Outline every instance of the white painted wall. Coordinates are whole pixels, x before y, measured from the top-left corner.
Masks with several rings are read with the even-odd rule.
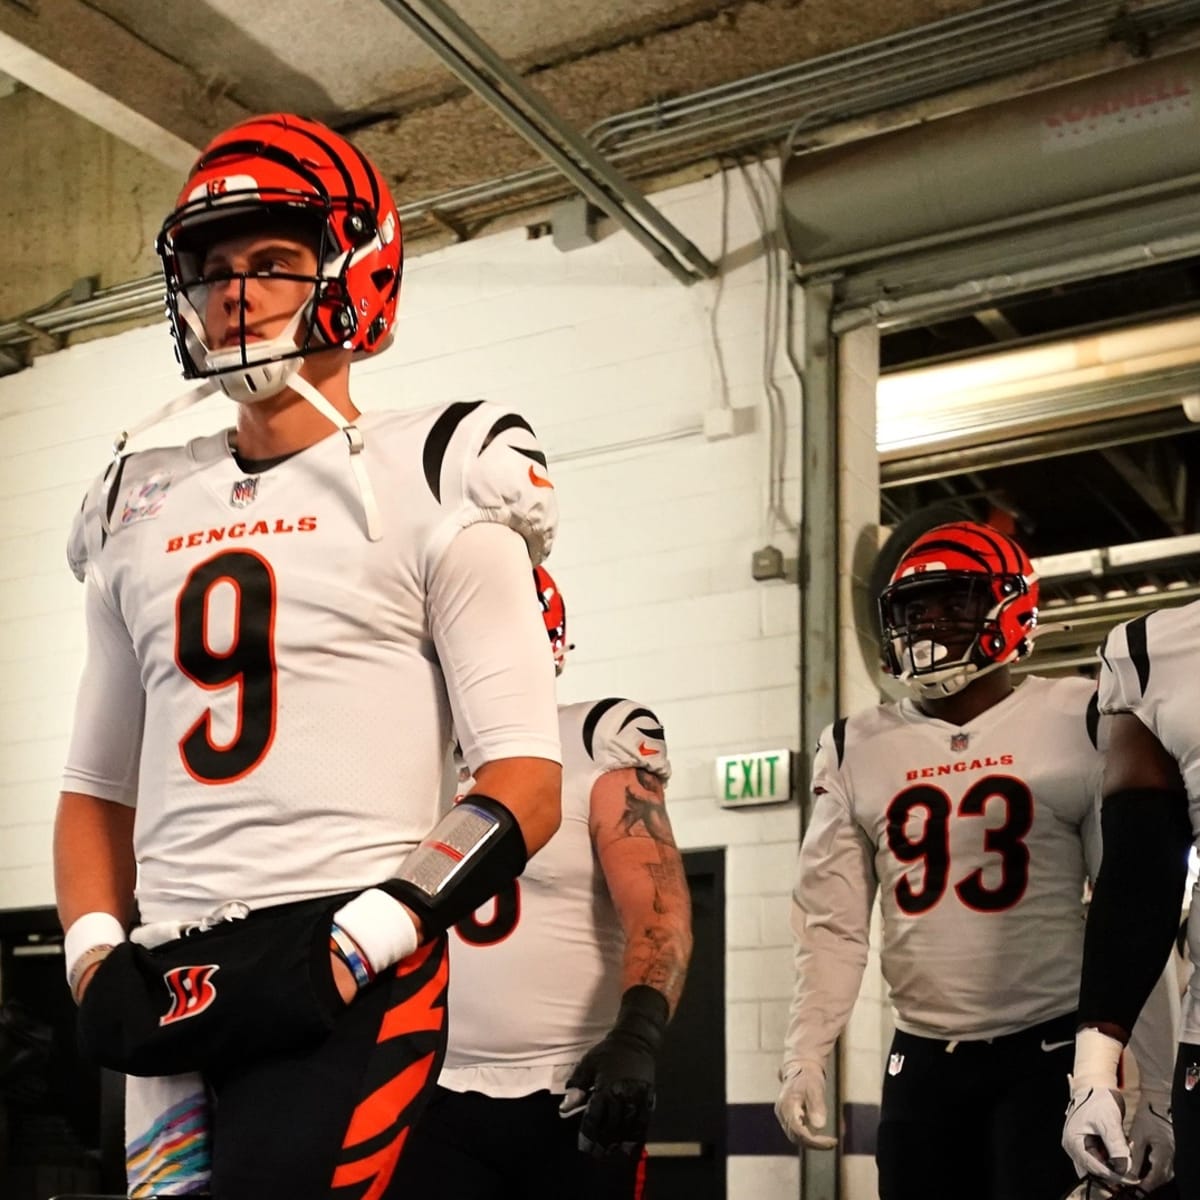
[[[560,688],[565,701],[624,692],[653,706],[665,723],[675,769],[668,802],[683,847],[727,846],[728,1101],[772,1103],[792,976],[787,911],[799,834],[796,805],[727,813],[716,806],[712,759],[720,753],[797,744],[797,603],[792,586],[750,580],[750,553],[769,539],[794,554],[794,542],[768,521],[766,411],[763,399],[764,260],[756,249],[758,229],[739,175],[729,181],[727,273],[723,282],[683,288],[624,233],[610,233],[593,246],[566,254],[517,230],[414,259],[408,264],[395,347],[377,361],[355,368],[355,397],[362,408],[419,406],[481,396],[514,405],[528,417],[548,450],[562,508],[560,539],[550,565],[566,595],[575,650]],[[141,329],[41,358],[31,370],[0,381],[0,670],[0,909],[51,903],[50,829],[83,645],[79,589],[64,563],[65,534],[88,480],[105,465],[111,436],[181,390],[164,326]],[[669,217],[715,259],[721,244],[722,185],[717,176],[654,197]],[[798,1161],[780,1157],[731,1161],[730,1197],[793,1200],[798,1190]],[[227,403],[211,401],[157,429],[138,444],[168,443],[227,423]],[[724,402],[757,409],[755,432],[709,443],[700,432],[705,411]],[[787,503],[796,516],[798,384],[781,355],[773,370],[788,408]],[[714,324],[729,386],[723,398],[713,337]]]

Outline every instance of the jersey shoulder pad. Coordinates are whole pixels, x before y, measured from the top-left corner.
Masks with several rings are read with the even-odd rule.
[[[1099,703],[1100,711],[1107,714],[1139,711],[1151,682],[1151,659],[1148,633],[1149,613],[1129,621],[1118,625],[1110,632],[1100,650]]]
[[[224,433],[194,440],[187,445],[153,448],[125,455],[111,463],[90,487],[76,516],[68,540],[68,560],[77,578],[83,579],[89,562],[94,562],[111,539],[124,530],[156,517],[163,509],[173,485],[223,451],[226,437]]]
[[[601,772],[631,767],[649,770],[665,782],[670,778],[671,771],[665,734],[661,721],[651,709],[628,699],[608,698],[596,701],[588,708],[581,727],[581,736],[585,753]]]
[[[110,463],[108,468],[89,485],[81,503],[73,518],[67,541],[67,561],[75,577],[82,582],[86,575],[88,564],[95,559],[103,545],[105,537],[102,515],[106,505],[115,502],[115,498],[106,486],[123,469],[126,458]]]
[[[1047,718],[1057,718],[1065,723],[1067,737],[1073,746],[1076,733],[1087,742],[1092,750],[1100,749],[1100,725],[1099,694],[1096,682],[1083,676],[1072,676],[1051,678],[1031,675],[1025,679],[1021,689],[1030,689],[1031,697],[1038,702],[1030,716],[1041,726]],[[1086,751],[1087,747],[1082,741],[1078,743],[1080,749]]]
[[[534,566],[546,559],[553,542],[558,516],[554,487],[548,476],[546,458],[529,423],[517,413],[482,400],[452,403],[439,411],[427,433],[422,450],[422,468],[429,491],[459,529],[485,520],[508,525],[524,537]]]

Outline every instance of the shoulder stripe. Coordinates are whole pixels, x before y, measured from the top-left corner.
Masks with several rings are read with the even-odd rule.
[[[589,757],[594,759],[593,743],[596,727],[604,715],[612,708],[621,702],[621,698],[607,698],[596,703],[588,713],[583,724],[582,735],[585,749]]]
[[[1137,672],[1141,693],[1145,694],[1150,675],[1150,662],[1147,641],[1147,627],[1148,613],[1133,620],[1126,627],[1126,637],[1130,658]]]
[[[115,472],[108,490],[106,505],[106,519],[101,531],[101,547],[106,544],[108,537],[107,528],[111,526],[112,518],[115,509],[125,467],[130,457],[129,453],[121,456],[115,466]],[[114,470],[111,465],[109,471]]]
[[[466,417],[482,404],[483,399],[469,402],[457,402],[450,404],[434,423],[427,436],[423,450],[423,468],[427,483],[435,499],[440,503],[440,475],[448,445],[458,427]]]
[[[532,435],[534,432],[529,424],[516,413],[506,413],[497,419],[485,438],[481,447],[480,453],[486,450],[494,440],[498,436],[510,429],[517,428],[524,429]]]
[[[833,725],[832,734],[837,757],[837,764],[839,768],[842,766],[845,752],[845,738],[847,718],[843,717],[836,720]]]
[[[651,710],[644,708],[637,708],[628,714],[620,726],[620,730],[624,730],[627,726],[640,717],[648,717],[657,726],[657,731],[654,736],[662,736],[661,723],[655,714]],[[639,731],[651,737],[651,732],[640,728]]]
[[[545,454],[540,451],[517,446],[510,446],[509,448],[535,462],[545,468],[547,467],[547,460]]]
[[[1098,690],[1092,693],[1087,706],[1085,717],[1086,728],[1089,739],[1094,749],[1098,749],[1098,728],[1100,716],[1099,707],[1099,695]]]

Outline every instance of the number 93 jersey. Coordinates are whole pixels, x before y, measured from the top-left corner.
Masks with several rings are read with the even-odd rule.
[[[1070,1011],[1077,1005],[1084,923],[1083,893],[1088,861],[1095,861],[1095,801],[1102,762],[1095,743],[1098,720],[1094,687],[1088,680],[1031,678],[962,728],[924,715],[910,699],[857,714],[828,728],[821,737],[813,772],[814,810],[801,850],[797,904],[805,913],[808,960],[819,975],[822,953],[845,956],[847,939],[865,962],[869,912],[877,887],[882,911],[881,963],[900,1029],[913,1034],[949,1040],[999,1037]]]
[[[1200,601],[1183,606],[1159,610],[1115,627],[1101,649],[1100,708],[1104,714],[1132,713],[1145,725],[1177,763],[1187,793],[1194,846],[1200,848],[1200,684]],[[1200,1044],[1200,971],[1193,970],[1183,1018],[1182,1041]],[[1189,955],[1193,962],[1200,962],[1200,907],[1193,893],[1188,928]]]
[[[254,908],[362,887],[392,876],[404,854],[437,819],[455,686],[449,666],[444,675],[435,640],[451,622],[436,599],[479,584],[467,559],[446,553],[466,527],[495,522],[518,531],[536,563],[549,551],[556,519],[554,493],[533,433],[518,415],[481,401],[410,413],[376,412],[360,416],[364,464],[379,508],[381,538],[371,542],[345,436],[336,433],[254,475],[238,466],[225,433],[121,459],[89,492],[71,534],[68,559],[87,589],[88,653],[63,788],[138,808],[134,830],[142,920],[194,920],[234,898]],[[471,728],[478,759],[525,755],[558,759],[552,680],[548,666],[544,706],[515,720],[510,707]]]

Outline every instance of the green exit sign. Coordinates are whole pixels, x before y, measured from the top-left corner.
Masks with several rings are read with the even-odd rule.
[[[716,761],[716,787],[721,803],[726,806],[734,806],[780,802],[790,800],[792,793],[792,751],[785,749],[757,751],[720,757]]]

